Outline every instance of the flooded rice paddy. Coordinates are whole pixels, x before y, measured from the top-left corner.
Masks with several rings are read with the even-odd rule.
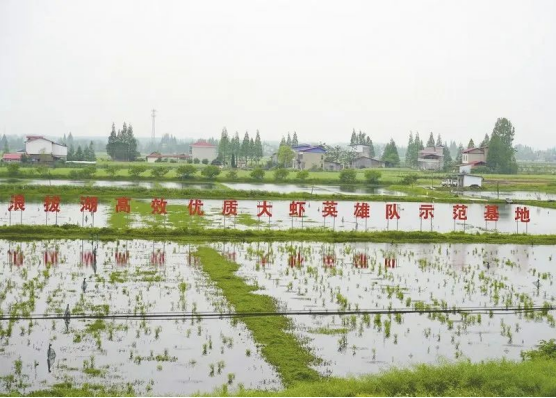
[[[168,242],[130,241],[103,242],[85,241],[52,241],[16,242],[0,240],[0,309],[4,315],[63,314],[67,304],[72,315],[67,326],[64,319],[1,321],[0,388],[7,392],[9,383],[21,383],[25,392],[69,380],[75,383],[128,384],[138,393],[167,394],[191,394],[196,391],[209,392],[220,386],[256,388],[280,388],[279,376],[260,354],[259,348],[240,319],[203,319],[199,313],[233,311],[202,269],[202,265],[195,255],[196,246]],[[468,358],[473,361],[494,358],[520,359],[520,352],[554,336],[555,321],[552,312],[502,312],[506,308],[526,308],[555,304],[556,289],[552,271],[556,250],[554,246],[438,244],[336,244],[291,242],[287,243],[210,243],[224,256],[240,265],[238,275],[259,288],[259,292],[275,298],[283,311],[405,310],[423,311],[409,314],[293,315],[294,335],[307,344],[321,361],[314,366],[321,374],[338,376],[376,372],[394,366]],[[180,314],[194,315],[188,319],[77,319],[78,314]],[[424,312],[429,309],[477,308],[464,314]],[[21,370],[11,382],[5,377],[12,374],[16,361],[21,361]],[[47,352],[50,343],[57,354],[48,369]]]

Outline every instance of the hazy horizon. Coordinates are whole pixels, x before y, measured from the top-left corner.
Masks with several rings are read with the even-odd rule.
[[[151,109],[157,109],[157,137],[167,133],[180,138],[218,138],[224,125],[230,133],[260,130],[263,141],[280,140],[281,136],[296,131],[301,142],[348,142],[353,128],[366,132],[376,142],[384,143],[393,138],[399,146],[406,146],[409,131],[418,131],[425,141],[431,131],[449,142],[481,141],[486,133],[490,134],[498,117],[507,117],[516,127],[515,143],[542,149],[556,146],[549,118],[556,85],[556,29],[553,24],[556,1],[491,1],[401,1],[379,2],[355,1],[196,2],[174,1],[28,1],[0,0],[0,54],[5,62],[0,63],[0,133],[11,135],[38,134],[57,137],[70,132],[76,137],[108,136],[112,124],[132,123],[136,136],[149,137],[151,132]]]

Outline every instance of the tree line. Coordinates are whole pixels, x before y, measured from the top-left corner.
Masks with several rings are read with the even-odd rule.
[[[221,134],[221,137],[218,143],[218,156],[216,160],[223,165],[230,165],[233,169],[237,167],[239,161],[243,160],[245,163],[254,161],[258,163],[263,156],[263,148],[259,132],[257,129],[255,138],[249,136],[249,132],[245,132],[242,142],[240,139],[239,134],[237,131],[233,137],[228,134],[227,129],[224,127]]]
[[[124,122],[121,130],[116,131],[115,125],[113,122],[111,131],[106,148],[106,152],[113,160],[124,161],[135,161],[140,154],[137,150],[137,141],[134,136],[131,123],[129,126]]]

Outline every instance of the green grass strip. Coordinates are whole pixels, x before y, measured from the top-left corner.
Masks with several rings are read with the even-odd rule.
[[[292,326],[291,321],[284,316],[274,316],[272,317],[246,317],[241,319],[252,333],[255,341],[262,346],[261,351],[266,360],[275,367],[281,376],[285,385],[290,386],[297,382],[304,381],[315,381],[320,379],[318,372],[308,366],[317,359],[291,334]],[[229,261],[219,254],[216,250],[206,247],[200,247],[197,252],[204,270],[222,291],[229,303],[239,312],[277,312],[277,307],[274,299],[268,296],[254,293],[258,289],[248,284],[234,273],[239,269],[239,265]]]
[[[0,226],[0,238],[16,240],[49,239],[89,239],[93,236],[101,240],[134,239],[157,240],[165,240],[181,242],[229,241],[244,242],[267,241],[312,241],[336,243],[347,242],[406,243],[500,244],[521,244],[552,245],[556,244],[556,235],[505,234],[493,233],[477,233],[451,232],[447,233],[408,231],[374,231],[370,232],[356,231],[333,231],[329,229],[317,228],[282,230],[254,229],[250,230],[224,229],[209,229],[196,226],[171,229],[159,227],[141,228],[90,228],[67,224],[62,226],[24,225]]]

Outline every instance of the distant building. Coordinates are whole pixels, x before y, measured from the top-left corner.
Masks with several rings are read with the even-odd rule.
[[[343,169],[343,165],[341,163],[337,162],[331,162],[325,161],[324,164],[324,170],[329,171],[340,171]]]
[[[435,146],[433,147],[427,147],[419,151],[418,156],[418,168],[422,170],[442,170],[444,166],[444,146]]]
[[[210,143],[204,140],[200,140],[195,143],[190,145],[190,155],[193,159],[197,158],[200,160],[206,159],[210,162],[216,159],[218,155],[217,146]]]
[[[467,174],[459,174],[458,177],[458,187],[462,188],[469,187],[482,187],[483,177],[475,175]]]
[[[372,168],[379,168],[384,167],[386,166],[385,162],[382,161],[368,156],[359,156],[351,162],[351,167],[355,169]]]
[[[148,163],[153,163],[159,160],[160,158],[160,161],[166,161],[175,160],[179,162],[181,161],[182,162],[187,160],[190,159],[190,155],[184,154],[162,154],[158,152],[153,152],[145,157]]]
[[[57,143],[41,136],[27,136],[27,139],[25,143],[25,151],[30,160],[34,162],[52,162],[56,160],[65,160],[67,157],[67,149],[66,145]]]
[[[466,150],[462,151],[462,163],[459,167],[459,173],[471,173],[473,167],[486,166],[487,157],[488,153],[488,147],[482,147],[478,148],[470,148]]]
[[[324,155],[326,154],[326,150],[321,146],[315,146],[304,144],[292,147],[292,150],[296,153],[293,162],[292,167],[296,169],[303,170],[319,169],[320,170],[324,169]]]
[[[21,162],[21,158],[23,154],[24,153],[4,153],[2,157],[2,161],[5,163],[17,163]]]

